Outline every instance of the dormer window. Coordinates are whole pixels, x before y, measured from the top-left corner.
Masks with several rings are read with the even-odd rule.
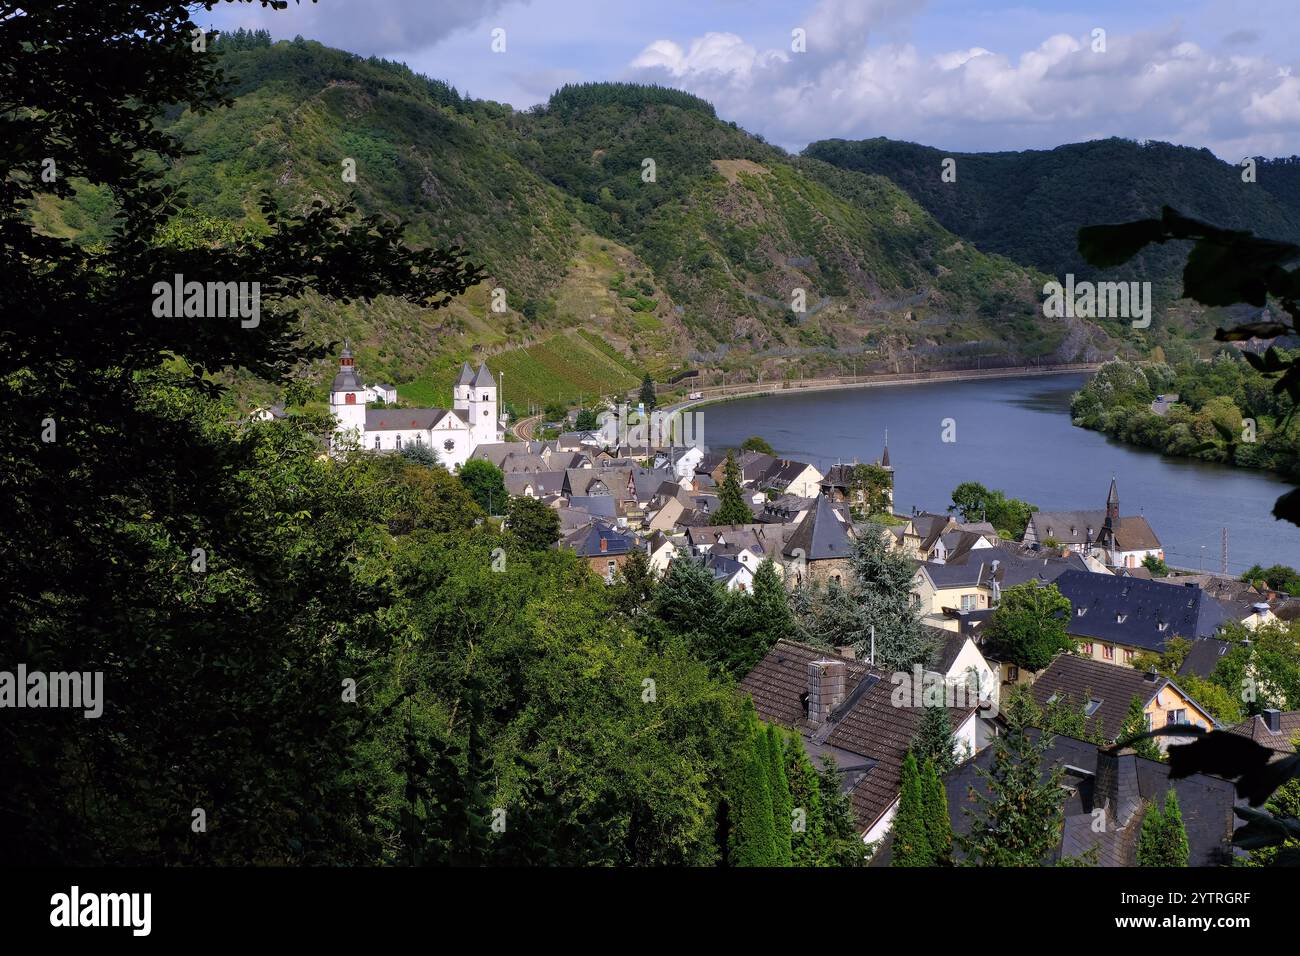
[[[1090,717],[1094,715],[1102,705],[1102,701],[1098,699],[1090,699],[1087,704],[1084,711],[1085,717]]]
[[[1124,613],[1117,613],[1116,618],[1116,624],[1123,624],[1125,621],[1128,615]]]
[[[1076,609],[1077,617],[1081,617],[1085,615],[1087,611],[1087,607],[1080,607]]]
[[[1168,622],[1158,622],[1157,625],[1158,631],[1163,633],[1167,630],[1168,626]]]

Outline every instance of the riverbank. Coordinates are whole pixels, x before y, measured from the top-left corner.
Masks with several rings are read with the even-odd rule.
[[[931,383],[945,383],[1012,378],[1029,378],[1042,376],[1090,373],[1101,367],[1101,363],[1071,363],[1073,364],[1042,365],[963,370],[898,373],[787,381],[765,385],[751,383],[695,389],[701,394],[701,398],[684,400],[670,404],[665,410],[673,413],[689,408],[697,408],[754,397]]]

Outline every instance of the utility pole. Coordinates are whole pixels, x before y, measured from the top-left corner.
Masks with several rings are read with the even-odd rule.
[[[1222,529],[1221,550],[1220,573],[1225,576],[1228,574],[1228,550],[1229,534],[1228,529],[1225,525]]]

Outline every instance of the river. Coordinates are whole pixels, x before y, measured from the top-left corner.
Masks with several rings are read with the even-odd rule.
[[[1271,517],[1274,500],[1293,486],[1269,473],[1171,457],[1114,441],[1099,433],[1072,426],[1068,401],[1087,379],[1086,373],[1054,376],[934,383],[763,396],[703,407],[703,440],[714,449],[735,446],[752,434],[767,439],[779,455],[811,462],[823,470],[838,461],[876,461],[884,444],[886,428],[895,476],[895,510],[906,514],[913,507],[941,513],[949,505],[952,490],[962,481],[974,480],[1048,510],[1103,509],[1111,475],[1117,478],[1122,515],[1144,515],[1163,544],[1170,565],[1219,571],[1223,528],[1228,528],[1228,570],[1236,576],[1255,563],[1300,566],[1300,529]],[[946,419],[951,419],[951,442],[942,441]]]

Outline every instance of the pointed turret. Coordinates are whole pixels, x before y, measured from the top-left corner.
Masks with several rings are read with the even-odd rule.
[[[468,410],[472,392],[474,375],[468,361],[463,363],[462,369],[453,389],[453,409],[463,411]]]
[[[480,388],[485,387],[496,388],[496,383],[486,365],[486,362],[479,366],[477,373],[474,377],[472,384],[474,388]]]
[[[888,444],[888,431],[886,428],[884,447],[880,461],[880,466],[887,469],[891,468]]]
[[[1106,509],[1106,525],[1110,526],[1119,519],[1119,501],[1116,478],[1113,475],[1107,498]]]

